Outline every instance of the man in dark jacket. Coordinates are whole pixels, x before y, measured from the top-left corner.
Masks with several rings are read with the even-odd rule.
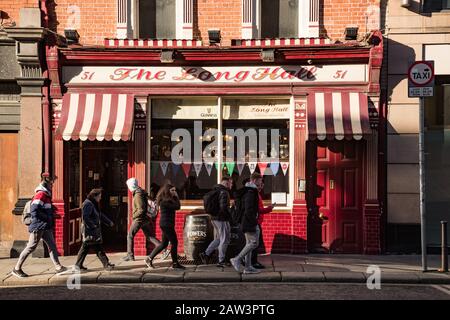
[[[28,277],[28,275],[22,271],[22,266],[30,254],[35,251],[40,239],[43,239],[49,250],[50,257],[55,266],[57,273],[61,273],[67,270],[67,268],[61,265],[59,261],[57,249],[53,234],[54,221],[55,217],[54,208],[52,204],[52,197],[51,192],[54,179],[47,173],[43,173],[41,176],[41,182],[35,190],[35,194],[32,200],[30,208],[31,212],[31,223],[28,227],[29,235],[30,233],[29,241],[26,247],[21,253],[16,265],[11,274],[20,278]]]
[[[219,192],[218,197],[219,211],[214,215],[210,215],[213,226],[215,230],[215,238],[209,245],[205,252],[200,254],[200,257],[203,263],[206,264],[212,252],[218,248],[219,254],[219,261],[217,265],[219,268],[228,265],[225,260],[225,257],[228,245],[230,241],[230,233],[231,229],[230,224],[231,219],[230,206],[230,196],[229,192],[232,187],[232,181],[230,177],[224,176],[222,179],[221,184],[216,185],[213,189]]]
[[[133,210],[132,217],[133,221],[130,228],[128,235],[127,244],[127,255],[121,260],[128,261],[134,261],[134,237],[141,228],[147,240],[153,243],[156,248],[161,242],[152,235],[151,220],[150,216],[148,214],[148,197],[147,193],[143,189],[139,187],[137,179],[131,178],[126,181],[129,190],[132,192],[133,198]]]
[[[238,255],[235,258],[229,259],[234,268],[239,272],[241,265],[241,260],[245,258],[245,264],[244,273],[256,273],[260,272],[251,265],[251,253],[258,247],[259,241],[258,210],[258,203],[259,199],[258,192],[258,186],[260,186],[262,182],[262,176],[258,173],[254,172],[251,176],[250,181],[246,183],[244,188],[239,192],[238,196],[241,198],[238,200],[243,202],[243,213],[241,225],[241,228],[245,235],[246,241],[246,245]]]

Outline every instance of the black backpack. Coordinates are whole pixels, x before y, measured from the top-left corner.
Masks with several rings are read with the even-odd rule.
[[[212,216],[218,216],[219,214],[220,209],[219,202],[219,197],[221,190],[219,189],[214,189],[205,194],[203,198],[205,212],[211,215]]]

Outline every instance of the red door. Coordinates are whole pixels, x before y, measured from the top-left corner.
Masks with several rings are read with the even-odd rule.
[[[308,192],[309,223],[308,228],[308,244],[310,252],[362,253],[362,149],[363,141],[324,141],[322,142],[308,142],[308,175],[309,179]]]

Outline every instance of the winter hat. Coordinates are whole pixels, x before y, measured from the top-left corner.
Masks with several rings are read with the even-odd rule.
[[[128,189],[132,192],[133,192],[138,189],[139,185],[138,187],[138,182],[136,178],[131,178],[127,180],[126,183],[128,187]]]

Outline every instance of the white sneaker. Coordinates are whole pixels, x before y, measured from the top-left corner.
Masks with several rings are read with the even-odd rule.
[[[243,270],[245,271],[242,273],[247,274],[257,274],[261,272],[259,270],[252,267],[250,267]]]
[[[240,272],[241,263],[239,259],[237,258],[232,258],[231,257],[230,262],[234,268],[237,272]]]

